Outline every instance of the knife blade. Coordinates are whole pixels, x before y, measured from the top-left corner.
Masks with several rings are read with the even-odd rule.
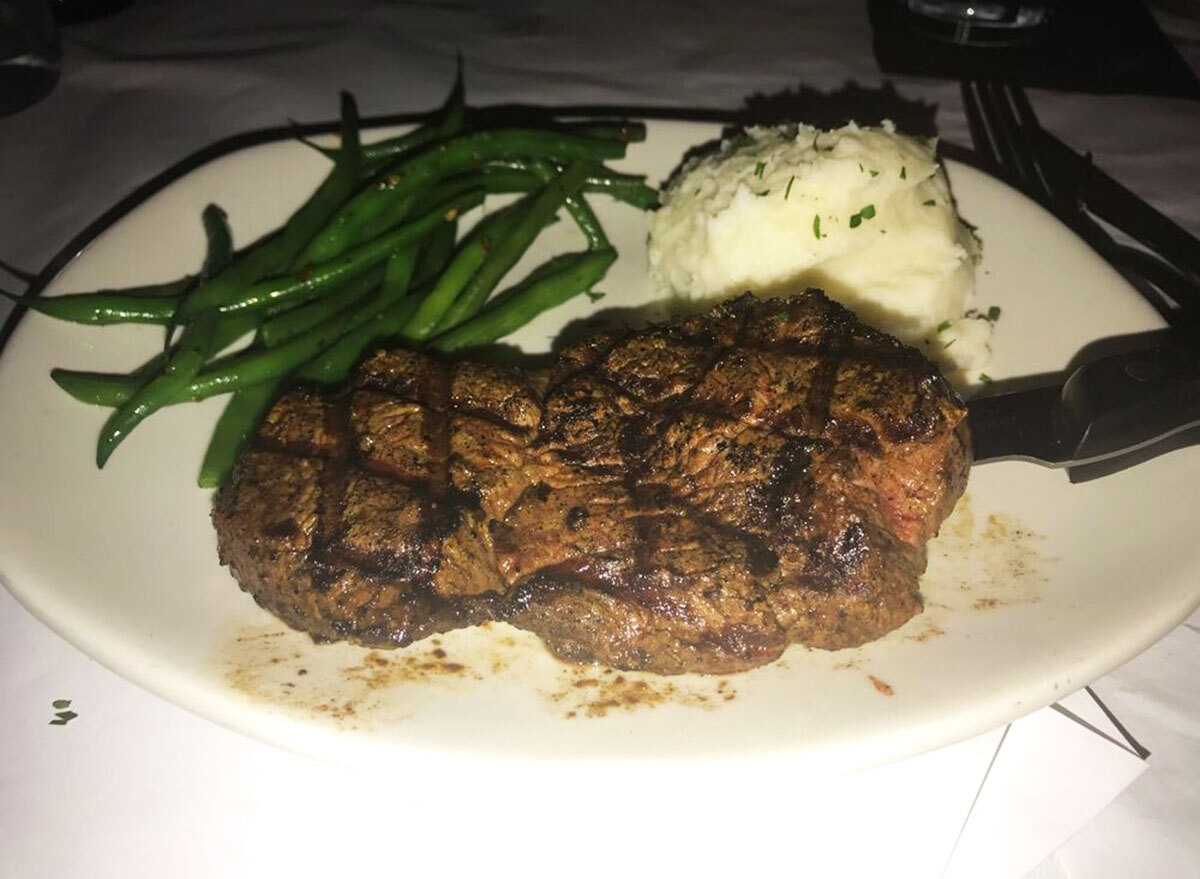
[[[1181,444],[1169,441],[1200,425],[1200,345],[1172,345],[1097,359],[1077,368],[1061,383],[970,400],[968,404],[968,424],[971,429],[975,464],[1006,460],[1025,460],[1051,467],[1077,467],[1128,455],[1131,465],[1154,455],[1136,454],[1161,444],[1164,452]]]

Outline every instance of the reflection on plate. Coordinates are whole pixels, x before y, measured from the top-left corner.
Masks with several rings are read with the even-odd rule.
[[[793,646],[778,663],[737,676],[668,678],[565,666],[551,659],[531,636],[501,625],[451,633],[398,651],[373,651],[342,644],[315,646],[256,607],[217,563],[207,495],[194,487],[195,471],[222,401],[177,407],[146,422],[100,473],[92,465],[95,438],[106,413],[66,398],[48,379],[52,365],[111,370],[135,365],[159,344],[159,332],[144,328],[84,329],[31,315],[18,327],[0,359],[1,483],[7,488],[0,516],[0,576],[15,595],[54,630],[120,674],[202,715],[270,742],[344,762],[372,762],[382,755],[518,756],[527,759],[763,758],[827,770],[880,763],[979,733],[1076,689],[1145,648],[1185,616],[1200,598],[1200,509],[1179,506],[1164,520],[1152,513],[1200,478],[1200,449],[1181,450],[1102,480],[1071,486],[1063,473],[1015,462],[974,469],[967,497],[932,546],[924,613],[877,643],[833,654]],[[1053,218],[1012,190],[967,166],[949,166],[961,211],[985,240],[978,305],[1002,305],[989,374],[997,378],[1060,370],[1083,344],[1102,336],[1157,328],[1159,318],[1117,274]],[[212,161],[173,183],[109,228],[61,273],[48,294],[145,282],[181,275],[202,259],[201,210],[211,200],[227,208],[240,244],[280,223],[322,174],[322,158],[299,144],[283,142],[252,147]],[[645,219],[629,208],[596,198],[597,208],[622,257],[602,286],[608,308],[638,307],[651,299],[644,268]],[[715,124],[651,122],[647,142],[633,146],[623,167],[663,179],[688,147],[717,135]],[[515,340],[529,352],[546,351],[559,328],[596,308],[584,296],[526,326]],[[552,226],[545,248],[574,247],[571,223]],[[536,248],[515,271],[522,272],[542,258]]]

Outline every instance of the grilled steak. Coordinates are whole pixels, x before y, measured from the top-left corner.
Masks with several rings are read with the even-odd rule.
[[[381,351],[365,362],[348,388],[331,396],[300,390],[281,398],[215,500],[214,518],[222,561],[261,605],[318,640],[345,639],[372,646],[397,646],[452,628],[500,619],[535,632],[562,659],[665,673],[738,671],[771,661],[792,641],[830,649],[859,645],[897,627],[921,609],[917,581],[925,566],[925,546],[964,489],[970,458],[963,406],[927,360],[890,337],[868,328],[816,290],[790,299],[760,301],[748,295],[695,316],[645,330],[603,333],[563,352],[545,376],[468,362],[445,363],[408,350]]]

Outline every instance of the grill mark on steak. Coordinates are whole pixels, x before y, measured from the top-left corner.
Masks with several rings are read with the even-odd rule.
[[[315,590],[328,591],[338,576],[331,555],[338,536],[334,532],[342,518],[346,477],[349,470],[350,449],[347,440],[350,434],[349,421],[349,397],[338,393],[324,411],[324,428],[327,433],[342,440],[342,451],[333,453],[321,473],[318,488],[318,499],[315,530],[309,556],[313,569],[311,581]]]
[[[831,403],[834,385],[838,373],[844,360],[849,340],[845,326],[837,326],[827,339],[827,353],[820,360],[806,397],[803,416],[803,423],[807,430],[817,435],[825,433],[831,425]]]
[[[258,602],[320,641],[338,637],[369,645],[396,646],[455,627],[497,618],[534,631],[562,659],[669,673],[736,671],[771,661],[792,641],[828,648],[852,646],[896,628],[921,607],[916,583],[925,563],[924,545],[963,490],[970,456],[962,404],[921,355],[864,326],[819,293],[760,303],[747,295],[691,317],[641,331],[609,332],[566,349],[544,377],[470,363],[445,364],[413,351],[380,352],[364,363],[348,388],[328,398],[297,390],[277,403],[254,445],[244,456],[213,505],[221,558]],[[293,498],[311,498],[312,514],[280,508]]]

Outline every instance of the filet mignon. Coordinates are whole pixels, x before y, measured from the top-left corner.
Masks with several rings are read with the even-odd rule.
[[[925,566],[925,545],[963,492],[971,459],[964,407],[927,359],[867,326],[816,290],[792,298],[761,301],[747,295],[695,316],[641,330],[602,333],[564,351],[546,375],[468,362],[444,362],[406,349],[380,351],[365,362],[347,388],[333,395],[297,390],[280,399],[214,503],[221,560],[261,605],[318,640],[347,639],[370,646],[399,646],[444,630],[499,619],[533,631],[562,659],[665,673],[737,671],[772,661],[793,641],[831,650],[861,644],[898,627],[922,608],[917,582]]]

